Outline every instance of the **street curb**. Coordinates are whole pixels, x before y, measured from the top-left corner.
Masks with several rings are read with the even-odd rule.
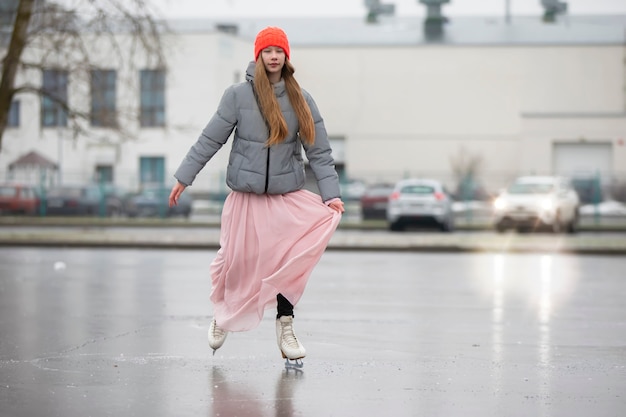
[[[218,220],[212,221],[191,221],[180,218],[132,218],[68,217],[36,217],[14,216],[0,216],[0,226],[19,227],[62,227],[73,228],[77,227],[106,228],[113,227],[136,228],[219,228],[221,224]],[[343,220],[339,223],[338,230],[388,230],[385,220],[347,221]],[[578,230],[582,232],[610,232],[626,233],[626,221],[610,224],[580,224]],[[487,220],[466,223],[461,221],[454,228],[459,231],[490,231],[495,229]]]
[[[141,218],[115,217],[96,217],[64,216],[48,217],[26,216],[0,216],[0,226],[23,227],[123,227],[136,228],[151,227],[176,228],[220,227],[220,216],[214,216],[201,220],[192,220],[180,217],[168,218],[151,217]],[[626,232],[626,218],[609,218],[597,220],[590,218],[583,218],[577,229],[584,232]],[[388,230],[386,219],[372,219],[364,220],[356,218],[343,218],[339,224],[338,229],[353,230]],[[474,217],[470,221],[461,216],[456,221],[455,229],[462,231],[480,231],[495,230],[489,217]]]
[[[581,234],[568,235],[503,233],[489,233],[493,230],[486,221],[463,225],[457,229],[465,233],[388,233],[384,220],[353,222],[342,221],[326,248],[331,251],[372,251],[442,253],[526,253],[598,255],[626,255],[626,236],[612,232],[625,233],[626,228],[621,224],[580,227]],[[186,219],[151,219],[68,217],[12,217],[2,216],[0,220],[0,247],[117,248],[191,250],[219,250],[220,223],[214,219],[199,221],[190,221]],[[584,232],[595,233],[586,236]]]
[[[462,253],[518,253],[565,254],[588,255],[621,256],[626,255],[626,247],[596,246],[583,246],[557,247],[549,248],[537,246],[511,245],[505,246],[489,245],[431,244],[414,244],[410,243],[402,244],[351,244],[335,243],[331,241],[327,247],[327,251],[348,252],[366,252],[370,251],[383,252]],[[71,248],[129,249],[166,250],[219,250],[219,243],[211,242],[157,241],[153,240],[91,239],[86,236],[81,239],[71,238],[67,239],[51,238],[35,238],[28,236],[5,238],[0,238],[0,247]]]

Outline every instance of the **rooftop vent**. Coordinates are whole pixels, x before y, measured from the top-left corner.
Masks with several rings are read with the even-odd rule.
[[[395,12],[395,4],[381,4],[379,0],[364,0],[365,5],[368,9],[367,18],[367,23],[377,23],[380,15],[393,15]]]
[[[427,15],[424,22],[424,33],[427,40],[438,40],[442,38],[444,30],[443,25],[449,21],[445,16],[442,15],[442,5],[450,2],[450,0],[419,0],[419,2],[425,5],[427,9]]]
[[[567,3],[562,1],[556,0],[541,0],[541,3],[544,9],[543,21],[548,23],[552,23],[556,21],[558,15],[566,13],[568,7]]]
[[[216,28],[218,32],[220,32],[233,35],[237,35],[238,33],[238,26],[235,24],[227,24],[221,23],[216,25]]]

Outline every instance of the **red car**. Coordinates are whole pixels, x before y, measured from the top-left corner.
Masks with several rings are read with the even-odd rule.
[[[382,184],[375,184],[368,187],[360,199],[362,217],[364,220],[371,219],[385,219],[388,203],[388,199],[394,189],[394,184],[380,183]]]
[[[23,214],[34,215],[38,212],[40,201],[36,192],[36,188],[32,186],[23,184],[0,184],[0,214]]]

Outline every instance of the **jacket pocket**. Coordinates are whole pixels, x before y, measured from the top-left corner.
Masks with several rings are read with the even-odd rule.
[[[303,157],[302,154],[303,152],[303,148],[301,144],[300,138],[298,137],[294,143],[294,147],[293,154],[298,161],[303,161]]]
[[[300,154],[300,158],[295,157],[293,163],[294,167],[293,168],[295,176],[296,186],[297,189],[300,189],[304,187],[306,178],[305,172],[305,168],[303,160]]]

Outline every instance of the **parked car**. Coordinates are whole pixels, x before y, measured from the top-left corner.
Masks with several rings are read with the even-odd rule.
[[[343,201],[358,201],[365,192],[366,190],[366,185],[363,181],[356,179],[352,179],[340,182],[341,193]]]
[[[0,214],[20,214],[33,215],[37,213],[39,208],[40,202],[36,189],[34,186],[18,183],[6,183],[4,184],[0,184]]]
[[[122,215],[124,197],[125,191],[110,184],[90,184],[88,185],[65,185],[52,188],[46,191],[45,196],[47,215],[79,215],[92,216],[96,215],[109,216]]]
[[[372,219],[386,219],[387,208],[389,197],[394,189],[394,184],[381,183],[379,184],[374,184],[368,187],[360,199],[360,203],[362,218],[363,220]]]
[[[387,212],[387,218],[389,229],[393,231],[401,231],[410,226],[434,226],[445,232],[454,231],[454,217],[452,209],[452,198],[441,182],[431,179],[406,179],[398,182],[389,198]]]
[[[182,193],[176,206],[169,207],[168,200],[171,188],[159,185],[148,185],[143,187],[139,192],[129,196],[126,200],[124,206],[125,213],[130,217],[162,217],[183,216],[188,218],[191,214],[193,200],[188,191]]]
[[[494,222],[496,229],[500,232],[513,228],[519,231],[546,229],[556,233],[566,230],[570,232],[575,232],[577,228],[579,219],[579,197],[568,179],[555,176],[525,176],[517,179],[504,190],[500,194],[494,201]]]

